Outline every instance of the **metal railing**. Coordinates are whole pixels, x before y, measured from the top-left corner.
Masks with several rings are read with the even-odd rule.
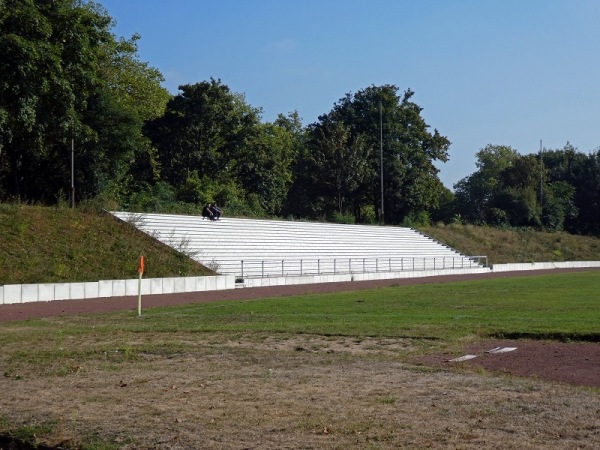
[[[454,269],[461,269],[487,266],[487,256],[469,256],[459,257],[437,256],[435,257],[408,257],[392,258],[388,257],[313,259],[277,259],[261,260],[257,259],[234,261],[221,261],[219,265],[221,273],[229,273],[241,278],[260,278],[280,276],[327,275],[333,274],[395,272]]]

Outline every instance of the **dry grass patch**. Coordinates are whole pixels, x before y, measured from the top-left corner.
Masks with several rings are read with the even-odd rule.
[[[540,232],[528,229],[501,229],[492,227],[455,224],[447,225],[444,224],[420,228],[423,232],[467,255],[487,255],[489,264],[542,262],[549,261],[597,261],[600,257],[600,238],[588,236],[577,236],[561,232]]]
[[[0,379],[0,416],[10,418],[11,428],[33,423],[46,426],[45,442],[52,445],[79,445],[83,448],[164,449],[199,448],[213,449],[322,448],[328,449],[457,448],[597,448],[600,444],[600,392],[593,390],[467,371],[445,371],[412,366],[401,361],[419,350],[419,341],[310,335],[210,334],[185,334],[185,341],[171,351],[142,351],[151,342],[166,346],[178,336],[161,334],[130,342],[129,351],[117,350],[103,358],[73,357],[78,369],[66,372],[38,371],[35,364],[23,360],[19,364],[20,377],[5,376]],[[99,352],[103,343],[72,341],[73,350],[98,346]]]

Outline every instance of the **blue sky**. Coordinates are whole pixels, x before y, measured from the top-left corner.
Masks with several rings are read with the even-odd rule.
[[[600,0],[188,0],[98,0],[116,21],[114,32],[118,37],[140,33],[139,58],[160,70],[166,78],[164,86],[175,95],[179,85],[219,78],[235,92],[244,93],[249,104],[263,109],[263,121],[273,121],[278,114],[297,110],[305,125],[316,121],[319,115],[330,111],[334,103],[346,94],[374,85],[395,84],[401,92],[410,87],[427,123],[451,140],[450,161],[439,165],[441,181],[448,187],[475,171],[475,153],[488,144],[509,145],[523,154],[538,151],[541,139],[545,149],[562,148],[568,141],[584,153],[600,148]]]

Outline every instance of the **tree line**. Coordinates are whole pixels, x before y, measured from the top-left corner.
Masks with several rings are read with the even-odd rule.
[[[137,57],[138,36],[118,39],[112,32],[114,21],[100,4],[75,0],[5,0],[0,3],[0,200],[55,204],[69,196],[71,142],[75,143],[75,181],[77,201],[97,199],[116,208],[149,211],[197,212],[205,203],[215,201],[225,207],[228,214],[258,217],[277,216],[354,223],[424,224],[430,221],[455,221],[502,226],[523,226],[600,235],[599,187],[600,181],[599,152],[584,154],[571,147],[524,156],[507,146],[488,146],[478,152],[477,171],[456,184],[454,193],[442,185],[435,162],[447,162],[450,141],[426,123],[410,89],[401,92],[396,85],[370,86],[344,96],[314,122],[304,126],[297,112],[279,114],[273,122],[262,121],[262,110],[247,103],[243,95],[235,92],[217,78],[181,86],[175,96],[162,89],[163,75]]]

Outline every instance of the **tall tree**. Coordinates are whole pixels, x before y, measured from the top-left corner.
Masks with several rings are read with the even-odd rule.
[[[96,195],[107,184],[114,184],[114,177],[126,172],[123,167],[131,158],[144,114],[138,114],[141,108],[124,103],[121,97],[124,81],[107,75],[120,54],[123,60],[135,61],[130,52],[125,51],[123,42],[120,47],[111,31],[113,21],[99,4],[74,0],[37,1],[32,0],[6,0],[0,3],[0,197],[53,202],[60,193],[68,191],[70,175],[70,142],[73,138],[77,143],[78,170],[77,177],[80,194],[84,196]],[[150,84],[159,86],[159,77],[148,77]],[[122,65],[123,73],[133,72],[132,68]]]
[[[436,130],[432,132],[421,115],[422,108],[410,100],[415,93],[408,89],[402,96],[398,95],[398,89],[395,85],[370,86],[353,94],[348,94],[337,102],[329,113],[319,118],[319,123],[313,129],[319,131],[324,123],[341,124],[339,130],[348,130],[346,142],[358,149],[364,147],[365,151],[359,151],[366,160],[367,170],[357,174],[357,187],[351,190],[351,196],[344,203],[352,205],[352,211],[357,220],[361,221],[366,207],[374,210],[378,219],[381,208],[380,158],[380,138],[383,133],[384,208],[386,223],[399,223],[410,216],[437,207],[443,192],[443,186],[438,177],[438,171],[433,161],[447,161],[450,141]]]
[[[487,146],[479,150],[476,155],[476,163],[477,171],[455,184],[455,210],[465,220],[472,223],[492,223],[505,221],[504,213],[500,213],[500,217],[496,217],[499,212],[493,209],[491,203],[501,190],[501,173],[512,166],[519,155],[517,151],[508,146],[487,144]]]
[[[191,85],[180,86],[181,93],[168,102],[166,110],[163,116],[149,122],[146,127],[146,132],[158,149],[163,178],[177,189],[186,186],[185,193],[187,199],[193,198],[189,195],[190,177],[197,177],[196,188],[211,192],[217,198],[219,188],[210,184],[217,184],[232,189],[232,182],[238,197],[240,190],[253,213],[277,214],[282,210],[292,178],[291,168],[298,149],[296,134],[299,126],[296,122],[297,115],[288,117],[280,116],[275,123],[260,123],[260,109],[252,107],[246,103],[243,95],[234,93],[222,81],[212,79]],[[208,195],[199,195],[198,201]]]
[[[228,176],[231,165],[240,146],[250,137],[253,130],[259,123],[260,111],[245,103],[243,96],[231,92],[228,86],[218,80],[212,79],[191,85],[180,86],[180,93],[168,102],[164,115],[148,123],[145,130],[159,150],[159,159],[162,167],[163,177],[175,187],[182,185],[192,171],[197,171],[200,176],[218,177],[222,175]]]
[[[579,151],[568,143],[561,149],[543,151],[543,161],[550,181],[560,188],[548,190],[544,189],[544,198],[551,196],[543,202],[558,201],[561,207],[560,211],[564,211],[564,228],[570,232],[577,233],[600,235],[600,150],[596,150],[587,154]]]
[[[532,155],[518,156],[511,165],[501,170],[499,187],[490,202],[491,211],[501,211],[505,222],[513,226],[531,226],[540,227],[542,223],[541,216],[541,208],[539,200],[539,161]]]
[[[320,192],[320,199],[326,209],[333,207],[339,214],[343,214],[348,208],[348,202],[352,200],[358,187],[363,183],[369,174],[369,149],[364,143],[364,138],[360,135],[352,136],[348,127],[341,122],[334,122],[327,116],[321,118],[320,122],[309,127],[311,138],[308,143],[311,150],[308,161],[310,179],[313,185],[317,186]]]
[[[8,0],[0,4],[0,115],[4,119],[0,125],[0,143],[2,154],[3,183],[6,195],[27,199],[38,199],[45,192],[56,193],[56,189],[52,189],[53,180],[42,177],[42,168],[48,174],[64,173],[68,138],[88,132],[77,114],[85,108],[88,96],[95,84],[95,59],[94,48],[108,38],[107,30],[111,19],[97,11],[90,5],[76,6],[74,1],[35,2],[30,0]],[[65,149],[61,159],[60,145]],[[65,180],[64,187],[69,186]]]
[[[240,183],[249,194],[255,195],[262,210],[271,215],[279,215],[283,208],[293,179],[292,166],[297,156],[297,146],[296,137],[293,132],[284,126],[279,125],[281,119],[273,123],[267,123],[258,125],[252,138],[242,147],[236,157],[235,174]]]

